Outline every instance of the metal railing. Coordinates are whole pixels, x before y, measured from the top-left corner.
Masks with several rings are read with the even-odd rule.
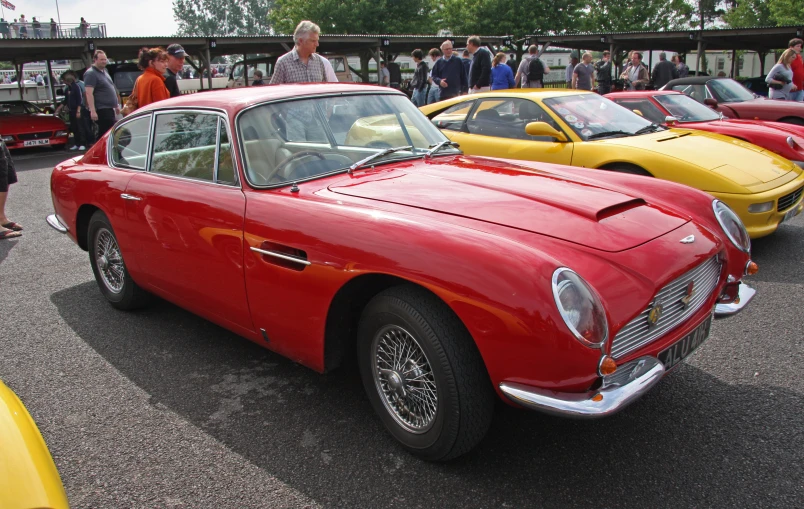
[[[17,21],[10,20],[6,20],[0,24],[0,36],[4,39],[46,39],[69,38],[83,38],[90,39],[107,37],[106,27],[105,23],[85,23],[87,24],[73,23],[52,24],[48,21],[40,22],[40,26],[36,27],[33,21],[26,20],[25,24]]]

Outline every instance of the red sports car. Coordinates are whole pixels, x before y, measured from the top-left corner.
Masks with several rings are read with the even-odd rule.
[[[609,415],[639,398],[707,338],[713,318],[738,313],[755,294],[740,278],[758,268],[750,259],[750,239],[739,218],[723,203],[702,192],[663,180],[537,163],[466,157],[400,92],[385,88],[338,84],[296,85],[236,89],[188,95],[151,104],[120,122],[85,155],[57,165],[50,180],[55,213],[47,221],[86,250],[101,293],[117,308],[134,309],[154,293],[246,338],[322,373],[334,369],[346,358],[356,358],[368,397],[388,431],[412,452],[430,460],[446,460],[468,452],[489,429],[496,394],[512,404],[564,416],[589,418]]]
[[[774,152],[804,167],[804,126],[775,122],[726,118],[680,92],[666,91],[637,91],[607,94],[606,97],[658,124],[702,130],[726,135],[746,141]]]
[[[68,140],[68,132],[66,124],[60,119],[50,114],[45,113],[41,108],[27,101],[0,102],[0,135],[10,150],[15,149],[39,146],[65,146]]]
[[[789,123],[804,126],[804,103],[799,102],[772,100],[755,95],[734,79],[703,76],[676,79],[667,83],[662,89],[681,92],[706,105],[722,113],[725,117],[755,120],[763,120]]]

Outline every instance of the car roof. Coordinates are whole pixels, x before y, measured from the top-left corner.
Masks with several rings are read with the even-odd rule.
[[[365,84],[313,83],[293,83],[295,84],[272,85],[231,89],[218,89],[179,96],[152,103],[138,110],[136,112],[177,108],[222,108],[234,113],[252,105],[274,100],[291,99],[313,96],[338,94],[367,93],[399,95],[406,97],[402,92],[387,87]]]
[[[667,87],[676,85],[695,84],[704,84],[712,80],[723,79],[731,79],[726,77],[699,76],[692,77],[680,78],[672,80],[665,85]]]

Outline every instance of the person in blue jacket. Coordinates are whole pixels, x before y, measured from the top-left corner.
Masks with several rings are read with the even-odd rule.
[[[466,74],[460,57],[454,54],[452,42],[448,40],[442,43],[441,48],[443,55],[435,64],[431,74],[433,82],[439,87],[440,95],[440,100],[444,100],[458,96],[463,93],[468,89]]]
[[[491,90],[510,89],[515,88],[515,82],[513,72],[510,67],[506,63],[506,55],[500,51],[495,56],[492,62],[491,77]]]

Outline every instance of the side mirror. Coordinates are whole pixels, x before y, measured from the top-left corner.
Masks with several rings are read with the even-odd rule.
[[[552,137],[561,142],[567,142],[568,140],[565,134],[557,130],[545,122],[531,122],[526,125],[525,130],[528,135],[533,136],[547,136]]]
[[[644,117],[643,113],[640,111],[642,110],[634,109],[633,108],[632,112],[640,116]]]
[[[713,98],[708,98],[704,99],[704,104],[713,108],[717,108],[718,104],[717,100]]]
[[[672,116],[666,116],[664,120],[665,124],[669,125],[673,125],[678,122],[678,119],[676,117]]]

